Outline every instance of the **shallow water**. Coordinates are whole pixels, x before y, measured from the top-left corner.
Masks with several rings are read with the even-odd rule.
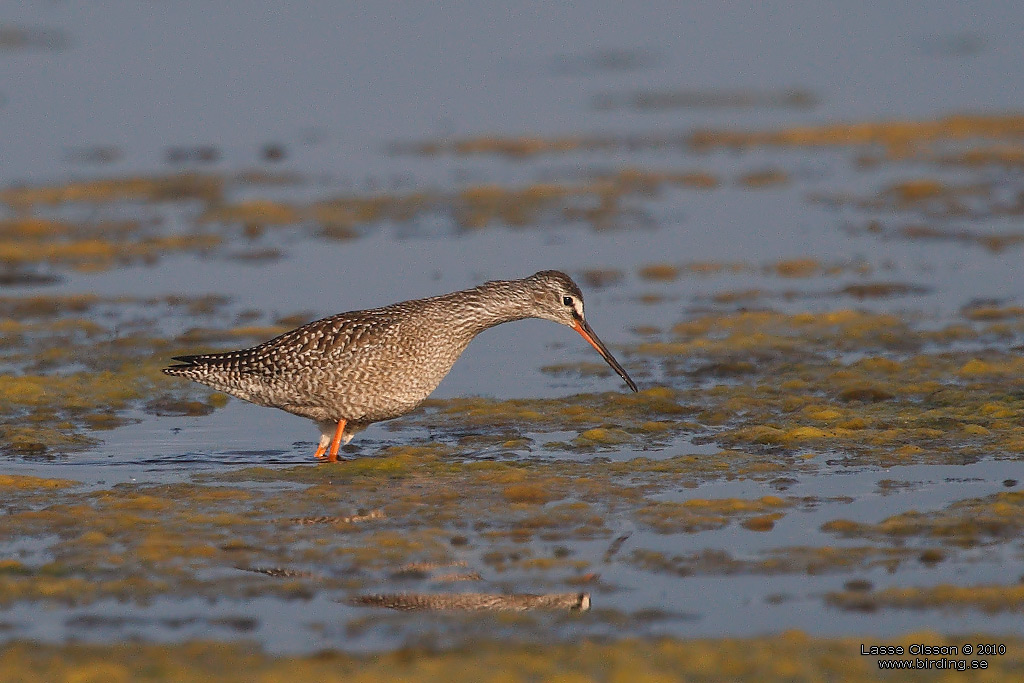
[[[50,35],[0,52],[0,121],[6,131],[0,185],[9,188],[195,171],[224,185],[216,200],[154,195],[21,206],[11,199],[1,218],[36,217],[88,226],[135,219],[135,230],[106,240],[196,235],[220,240],[213,246],[178,245],[98,262],[82,255],[17,262],[17,271],[56,277],[58,283],[3,286],[4,297],[98,295],[115,301],[89,311],[111,343],[141,330],[155,350],[135,364],[161,363],[183,348],[253,344],[261,337],[187,338],[190,328],[221,330],[381,305],[557,267],[582,281],[589,321],[642,387],[669,386],[671,406],[614,403],[625,388],[616,376],[580,364],[601,361],[571,332],[537,320],[503,326],[479,336],[420,413],[364,431],[345,452],[356,475],[311,473],[315,430],[307,421],[233,400],[181,416],[149,406],[149,396],[123,398],[120,427],[88,434],[97,444],[4,452],[0,474],[76,480],[84,485],[5,502],[24,532],[0,532],[0,577],[15,577],[0,610],[0,639],[178,642],[194,638],[255,641],[272,652],[363,651],[491,637],[543,641],[587,635],[748,636],[799,628],[816,634],[889,636],[942,624],[940,631],[1021,635],[1019,600],[1000,610],[969,601],[926,596],[921,604],[838,608],[836,594],[949,586],[1017,590],[1024,554],[1000,494],[1020,492],[1019,379],[1011,364],[1022,342],[1020,130],[905,143],[689,145],[694,130],[774,131],[841,123],[937,121],[956,113],[1021,116],[1018,94],[1005,84],[1023,69],[1022,12],[1012,3],[930,5],[929,13],[887,3],[823,9],[810,3],[736,12],[700,8],[549,5],[495,15],[473,4],[418,9],[387,5],[345,10],[326,2],[285,16],[273,8],[63,4],[5,6],[6,23]],[[184,502],[223,524],[183,517],[161,531],[206,542],[169,549],[138,575],[153,585],[108,588],[85,600],[33,592],[52,575],[100,582],[113,574],[87,564],[134,548],[115,504],[122,497],[161,507]],[[350,604],[360,594],[589,592],[589,612],[501,615],[391,611]],[[990,527],[916,531],[843,536],[836,520],[876,526],[911,510],[933,520],[968,498],[999,520]],[[888,430],[923,424],[917,432],[864,446],[810,402],[772,405],[775,376],[803,363],[812,367],[791,394]],[[697,339],[722,340],[748,310],[792,316],[737,335],[736,345],[662,355],[644,346],[690,339],[672,326],[712,319]],[[864,400],[836,397],[843,371],[877,355],[904,365],[884,391]],[[340,198],[407,204],[331,237],[329,221],[311,218],[318,204]],[[385,518],[314,533],[282,531],[283,520],[308,515],[323,493],[323,515],[352,516],[360,504],[385,500]],[[565,141],[589,136],[597,142],[560,152],[461,153],[458,142]],[[932,422],[920,406],[953,388],[994,407],[983,427],[935,402]],[[294,220],[210,218],[216,211],[258,201],[309,212]],[[510,398],[551,400],[533,411],[585,405],[591,414],[558,422],[508,413]],[[80,529],[41,533],[29,513],[91,505]],[[872,334],[851,323],[835,338],[798,317],[861,311]],[[407,567],[437,555],[480,577],[455,583]],[[225,485],[251,493],[252,529],[209,492]],[[900,393],[900,380],[920,360],[955,359],[918,382],[934,388]],[[728,501],[715,520],[672,521],[693,500]],[[145,391],[208,402],[209,395],[166,378]],[[210,311],[137,299],[224,296]],[[993,152],[1008,154],[1002,161],[948,162],[942,155]],[[248,570],[278,566],[315,575],[284,581]],[[16,369],[33,364],[31,342],[10,342]],[[473,419],[455,400],[469,395],[494,399]],[[543,185],[570,198],[554,201],[514,192]],[[797,342],[793,351],[764,336],[773,324]],[[715,182],[653,179],[658,173],[699,173]],[[195,485],[179,499],[154,485]],[[79,539],[94,520],[109,538]],[[909,327],[885,336],[885,313]],[[768,424],[780,432],[767,441],[748,431]],[[277,489],[298,491],[294,508],[274,496]],[[426,444],[449,449],[419,457],[408,448]],[[460,485],[496,502],[461,499]],[[394,554],[374,553],[381,539],[394,541]],[[254,168],[281,177],[241,179]],[[741,390],[763,388],[760,406]],[[51,372],[77,369],[73,357]]]

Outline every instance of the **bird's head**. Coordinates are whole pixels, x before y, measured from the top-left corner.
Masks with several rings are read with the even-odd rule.
[[[560,271],[548,270],[539,272],[524,280],[533,295],[534,311],[535,317],[546,319],[572,328],[591,344],[633,391],[638,391],[637,386],[590,327],[585,318],[583,296],[581,290],[569,276]]]

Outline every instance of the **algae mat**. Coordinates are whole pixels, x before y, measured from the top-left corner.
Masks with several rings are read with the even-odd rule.
[[[243,646],[198,641],[171,648],[156,645],[68,646],[63,649],[17,642],[0,650],[0,663],[5,681],[75,680],[85,682],[153,681],[164,680],[274,681],[287,680],[354,681],[433,680],[466,681],[548,680],[569,681],[715,681],[726,680],[799,681],[875,681],[882,675],[886,680],[989,681],[1018,680],[1024,673],[1024,641],[994,642],[986,636],[976,635],[953,638],[929,632],[913,633],[892,641],[890,647],[913,651],[927,647],[936,652],[956,651],[957,655],[937,654],[917,657],[889,658],[860,654],[878,646],[869,640],[812,638],[800,632],[787,632],[771,638],[706,640],[623,640],[615,642],[584,642],[572,645],[530,646],[482,641],[463,648],[442,652],[412,649],[371,657],[357,657],[331,652],[296,658],[273,657]],[[1005,645],[1006,655],[962,655],[963,645]],[[888,671],[888,661],[932,662],[926,672]]]

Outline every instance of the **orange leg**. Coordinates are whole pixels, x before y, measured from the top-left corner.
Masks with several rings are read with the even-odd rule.
[[[336,430],[332,440],[330,444],[330,448],[327,459],[328,462],[337,462],[337,456],[340,446],[346,424],[346,420],[343,419],[338,422]]]
[[[327,450],[327,443],[319,443],[315,453],[315,457],[320,460],[326,459],[325,454]]]

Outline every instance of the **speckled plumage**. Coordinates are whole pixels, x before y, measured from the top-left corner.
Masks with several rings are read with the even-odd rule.
[[[276,407],[317,422],[322,432],[321,448],[335,424],[343,420],[344,443],[367,425],[408,413],[430,395],[476,335],[497,324],[532,317],[544,318],[573,327],[591,343],[635,391],[635,385],[598,340],[584,320],[582,292],[566,274],[556,271],[543,271],[522,280],[493,281],[468,290],[371,309],[338,314],[305,325],[256,346],[232,352],[175,357],[181,363],[164,369],[166,374],[184,377],[259,405]]]

